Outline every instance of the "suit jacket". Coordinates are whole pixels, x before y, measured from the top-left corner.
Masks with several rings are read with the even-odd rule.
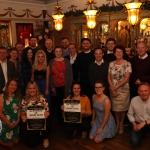
[[[15,67],[14,63],[8,60],[7,61],[7,75],[8,79],[13,78],[18,78],[18,75],[16,70]],[[0,65],[0,93],[1,93],[5,85],[5,79],[1,64]]]

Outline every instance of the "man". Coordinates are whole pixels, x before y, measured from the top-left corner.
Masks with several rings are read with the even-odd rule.
[[[107,51],[105,51],[104,56],[103,58],[105,58],[103,59],[109,62],[114,61],[116,58],[113,51],[116,45],[116,40],[113,38],[108,38],[106,41],[106,47]],[[130,62],[130,59],[128,55],[126,53],[123,57],[124,59]]]
[[[53,52],[53,43],[51,39],[46,39],[45,43],[45,47],[44,51],[46,55],[47,59],[47,63],[49,63],[49,61],[55,57],[54,53]]]
[[[29,46],[24,49],[22,53],[22,61],[24,61],[26,56],[27,51],[28,49],[32,49],[33,51],[33,58],[34,58],[37,51],[41,49],[42,48],[40,48],[36,46],[37,42],[37,38],[34,36],[32,36],[30,37]]]
[[[89,98],[90,99],[91,99],[93,92],[92,92],[93,90],[89,80],[89,68],[90,64],[94,61],[95,57],[94,59],[94,53],[91,49],[91,43],[90,39],[86,38],[82,38],[81,41],[81,43],[83,50],[81,53],[79,53],[76,59],[76,63],[80,78],[79,76],[78,78],[80,81],[83,94],[86,94]]]
[[[142,82],[146,82],[150,83],[150,56],[148,56],[147,51],[148,50],[147,46],[145,42],[139,42],[137,45],[136,50],[138,55],[134,56],[131,62],[132,66],[132,72],[130,80],[131,90],[131,98],[133,98],[133,97],[138,95],[137,90],[138,85]]]
[[[16,71],[14,63],[6,59],[8,54],[8,52],[7,48],[3,47],[0,47],[0,92],[1,94],[4,90],[6,84],[9,78],[17,78],[17,71]]]
[[[24,47],[22,43],[17,42],[15,45],[15,46],[18,50],[19,53],[18,58],[21,63],[22,59],[22,54]]]
[[[132,127],[130,133],[130,141],[132,145],[137,145],[141,143],[143,141],[144,135],[146,132],[150,131],[150,85],[148,83],[144,82],[142,84],[142,82],[139,84],[138,91],[139,96],[134,97],[131,101],[131,103],[129,109],[128,114],[127,114],[130,121],[132,125]]]
[[[61,46],[63,50],[63,52],[62,56],[64,57],[68,55],[69,55],[69,49],[68,51],[69,42],[67,38],[65,37],[64,36],[61,40]]]
[[[94,85],[97,80],[99,80],[103,82],[105,86],[105,94],[108,95],[109,95],[108,82],[107,75],[108,77],[108,72],[109,62],[107,62],[107,61],[103,59],[104,53],[102,49],[100,48],[96,48],[94,51],[95,61],[90,64],[89,71],[89,76],[90,82],[94,90]]]

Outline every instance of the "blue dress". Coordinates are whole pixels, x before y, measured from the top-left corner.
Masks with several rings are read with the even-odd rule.
[[[94,97],[93,106],[94,110],[95,108],[96,116],[94,122],[94,123],[91,129],[90,134],[91,135],[95,137],[104,139],[107,138],[111,138],[115,136],[116,132],[116,124],[114,119],[110,111],[110,115],[107,122],[104,127],[100,134],[96,135],[96,132],[100,126],[103,120],[104,116],[104,102],[107,98],[108,100],[108,97],[106,97],[99,103],[96,102],[96,94]]]

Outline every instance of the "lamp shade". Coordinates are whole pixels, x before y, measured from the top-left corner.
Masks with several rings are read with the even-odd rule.
[[[58,15],[52,15],[52,16],[54,20],[54,26],[55,30],[59,31],[63,29],[63,19],[64,15],[60,15],[62,14]]]
[[[141,2],[130,2],[132,3],[128,3],[124,4],[127,9],[128,16],[127,20],[133,25],[136,25],[139,19],[139,11],[142,4]]]

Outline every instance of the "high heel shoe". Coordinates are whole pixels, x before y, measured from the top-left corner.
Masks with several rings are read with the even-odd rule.
[[[124,128],[123,130],[119,130],[119,134],[122,134],[124,132]]]

